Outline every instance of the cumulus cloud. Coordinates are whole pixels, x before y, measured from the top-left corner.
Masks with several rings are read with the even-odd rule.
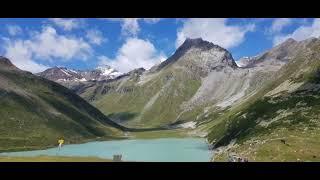
[[[50,18],[49,20],[53,22],[54,24],[63,29],[67,31],[69,31],[77,28],[80,27],[81,23],[81,20],[79,19],[74,19],[58,18]]]
[[[5,39],[6,44],[6,48],[5,57],[7,57],[11,60],[14,65],[21,69],[33,72],[39,72],[43,71],[48,68],[48,67],[42,64],[35,62],[32,58],[32,52],[29,48],[25,41],[19,40],[13,42],[8,39]]]
[[[49,26],[43,28],[42,32],[36,33],[35,37],[31,40],[27,41],[31,49],[34,53],[36,57],[46,60],[50,60],[52,58],[60,58],[66,61],[71,59],[75,57],[81,59],[85,60],[91,55],[92,51],[91,46],[81,38],[68,37],[63,35],[59,35],[54,28]]]
[[[140,30],[140,28],[138,22],[138,18],[124,18],[122,23],[122,33],[125,35],[129,35],[136,36]]]
[[[279,18],[274,20],[270,29],[270,32],[273,33],[277,33],[282,31],[282,29],[288,26],[292,23],[292,20],[288,18]]]
[[[121,22],[121,31],[122,35],[127,36],[131,36],[136,37],[138,34],[140,30],[139,21],[141,21],[141,20],[147,23],[154,24],[160,21],[162,19],[160,18],[103,18],[105,19],[113,21],[117,21]]]
[[[273,39],[273,44],[276,45],[277,45],[283,42],[289,38],[292,38],[298,41],[304,40],[310,38],[310,37],[314,37],[318,38],[320,35],[320,19],[314,19],[312,23],[309,25],[303,25],[299,27],[290,34],[284,34],[276,35]]]
[[[136,38],[128,38],[126,41],[118,51],[116,57],[113,59],[109,58],[105,56],[101,56],[98,58],[100,61],[100,65],[106,64],[111,66],[119,71],[124,73],[134,69],[137,68],[144,67],[142,68],[148,69],[152,67],[152,66],[165,60],[166,56],[162,53],[157,52],[157,51],[154,46],[150,41]]]
[[[33,36],[29,39],[5,39],[5,44],[4,48],[5,52],[5,56],[11,59],[16,66],[24,70],[34,72],[38,72],[43,70],[47,67],[38,62],[41,61],[52,61],[53,59],[58,60],[67,61],[76,58],[83,60],[85,60],[92,55],[92,47],[81,38],[69,37],[62,35],[57,34],[56,30],[49,26],[47,27],[43,27],[42,31],[38,32],[32,32]]]
[[[178,47],[184,42],[186,38],[201,38],[208,41],[212,42],[225,48],[231,48],[236,46],[243,42],[246,33],[255,30],[255,24],[241,25],[243,26],[237,25],[227,25],[227,19],[218,18],[212,19],[201,18],[199,19],[195,18],[193,19],[188,19],[184,21],[182,28],[179,29],[177,33],[176,47]]]
[[[16,25],[8,25],[7,28],[8,32],[11,36],[15,36],[22,33],[22,30],[20,26]]]
[[[109,65],[110,61],[112,61],[112,59],[111,59],[106,56],[102,55],[103,56],[98,56],[97,60],[98,59],[99,60],[98,64],[101,65]]]
[[[143,18],[143,20],[147,23],[153,24],[158,22],[162,19],[160,18]]]
[[[102,32],[98,30],[94,29],[90,30],[89,29],[86,33],[86,37],[89,41],[90,43],[94,44],[99,45],[107,40],[108,39],[104,38]]]

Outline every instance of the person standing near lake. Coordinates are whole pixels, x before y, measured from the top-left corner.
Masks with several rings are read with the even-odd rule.
[[[61,149],[62,145],[64,142],[64,140],[62,138],[58,140],[58,141],[59,147],[58,145],[59,151]]]

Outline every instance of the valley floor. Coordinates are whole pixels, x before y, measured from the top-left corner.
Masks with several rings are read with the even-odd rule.
[[[190,130],[186,129],[173,129],[171,130],[165,130],[151,131],[133,132],[130,133],[129,137],[137,139],[148,139],[165,138],[176,138],[193,137],[197,137],[197,135],[196,134],[192,134]]]

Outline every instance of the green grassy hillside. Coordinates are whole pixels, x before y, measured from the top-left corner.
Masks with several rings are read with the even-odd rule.
[[[137,79],[130,77],[124,80],[106,84],[102,87],[111,90],[106,94],[96,98],[93,104],[99,109],[113,119],[121,119],[121,123],[131,127],[157,127],[175,122],[176,119],[181,112],[180,105],[185,101],[191,98],[192,96],[197,90],[200,85],[200,79],[190,73],[180,70],[172,70],[168,69],[168,70],[163,71],[155,76],[149,81],[142,84],[137,83]],[[116,92],[116,88],[120,88]]]
[[[0,70],[0,151],[35,149],[57,145],[57,139],[63,137],[66,143],[73,143],[85,141],[98,138],[107,139],[111,139],[120,137],[123,128],[110,120],[98,110],[80,97],[64,87],[56,83],[34,75],[28,72],[22,71],[9,64],[4,63],[4,59],[0,59],[1,63]]]

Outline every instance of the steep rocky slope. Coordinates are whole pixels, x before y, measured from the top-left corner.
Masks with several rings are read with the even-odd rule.
[[[262,88],[249,98],[234,106],[220,118],[216,119],[214,124],[209,131],[208,139],[218,151],[215,158],[217,160],[226,160],[229,153],[235,153],[241,156],[249,157],[251,161],[314,161],[319,160],[319,149],[320,145],[318,141],[320,132],[319,112],[319,89],[320,85],[319,81],[320,55],[320,39],[312,38],[299,42],[293,41],[289,39],[286,46],[290,47],[292,51],[269,53],[270,56],[277,57],[286,62],[273,76],[277,77],[262,86]]]

